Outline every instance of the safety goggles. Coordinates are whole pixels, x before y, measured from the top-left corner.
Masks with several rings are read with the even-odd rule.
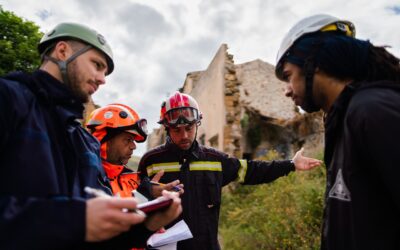
[[[147,138],[148,133],[147,126],[147,120],[145,119],[140,119],[140,120],[136,122],[133,126],[129,127],[130,128],[124,131],[131,133],[135,135],[134,140],[139,143],[144,142]]]
[[[181,108],[173,109],[167,112],[164,117],[166,125],[171,126],[176,126],[180,124],[191,124],[200,120],[200,115],[197,109],[189,107],[184,107],[186,108]]]

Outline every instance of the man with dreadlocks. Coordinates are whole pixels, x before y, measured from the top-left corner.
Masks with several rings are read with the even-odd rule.
[[[277,56],[276,76],[287,83],[286,96],[291,97],[295,103],[308,112],[314,112],[322,109],[325,113],[325,163],[327,167],[327,180],[321,249],[400,249],[400,183],[398,179],[400,172],[398,160],[400,149],[397,145],[400,140],[400,69],[399,60],[384,48],[375,46],[369,42],[354,38],[355,30],[352,23],[327,15],[316,15],[301,20],[291,29],[283,40]]]

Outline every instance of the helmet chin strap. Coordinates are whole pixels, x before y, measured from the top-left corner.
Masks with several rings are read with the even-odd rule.
[[[49,60],[57,65],[61,73],[62,78],[64,83],[68,85],[69,85],[70,82],[69,82],[67,65],[72,61],[93,47],[90,45],[88,45],[80,49],[76,52],[70,57],[66,60],[64,61],[58,60],[52,57],[45,55],[44,58],[45,59]]]

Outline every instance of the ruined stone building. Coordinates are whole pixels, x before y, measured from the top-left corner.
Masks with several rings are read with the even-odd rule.
[[[321,114],[304,114],[296,107],[290,99],[284,96],[285,83],[278,80],[274,74],[274,66],[259,59],[246,63],[234,65],[233,56],[227,53],[227,45],[222,44],[206,70],[188,73],[181,92],[190,94],[198,101],[203,117],[197,136],[199,142],[240,158],[254,159],[266,155],[272,150],[284,158],[291,157],[301,147],[305,148],[306,154],[313,155],[322,152],[323,140],[323,128]],[[165,142],[165,131],[161,128],[156,130],[148,137],[148,145],[149,149]]]
[[[90,97],[88,102],[86,103],[84,103],[84,107],[82,123],[83,125],[88,120],[91,113],[96,109],[100,107],[100,106],[94,103],[92,98]]]

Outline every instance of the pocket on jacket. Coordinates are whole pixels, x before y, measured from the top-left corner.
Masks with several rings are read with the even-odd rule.
[[[209,208],[210,209],[219,207],[221,202],[221,192],[220,183],[218,183],[217,178],[214,173],[210,173],[206,172],[201,175],[196,176],[196,187],[201,190],[199,190],[199,193],[201,197],[199,197],[205,208]]]

